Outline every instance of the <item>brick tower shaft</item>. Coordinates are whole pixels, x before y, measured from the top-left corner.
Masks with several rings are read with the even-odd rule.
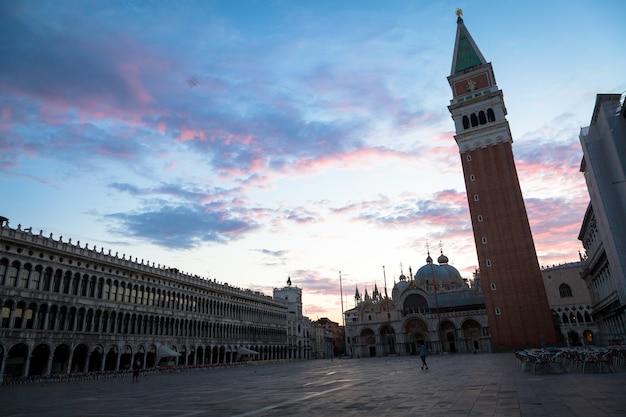
[[[491,64],[486,61],[467,30],[459,12],[457,32],[451,74],[448,78],[454,96],[448,108],[455,123],[456,132],[455,139],[459,147],[482,283],[490,329],[493,349],[499,350],[527,346],[537,346],[558,343],[552,315],[548,303],[515,164],[512,148],[512,139],[502,92],[497,86]]]

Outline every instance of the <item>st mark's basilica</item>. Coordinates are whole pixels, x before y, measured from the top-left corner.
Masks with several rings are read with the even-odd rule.
[[[448,263],[448,258],[442,252],[435,263],[429,253],[425,264],[413,274],[411,270],[408,277],[401,273],[398,281],[394,283],[390,297],[375,285],[371,295],[366,289],[361,293],[357,286],[355,293],[355,307],[345,312],[347,345],[351,357],[385,356],[391,354],[415,354],[419,345],[424,344],[431,353],[454,352],[487,352],[491,351],[489,330],[479,273],[475,272],[473,281],[462,278],[458,270]]]

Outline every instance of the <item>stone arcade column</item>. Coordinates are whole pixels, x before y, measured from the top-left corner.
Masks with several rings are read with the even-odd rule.
[[[8,356],[6,351],[3,351],[2,356],[2,361],[0,365],[0,383],[4,382],[3,381],[4,374],[7,357]]]
[[[92,352],[88,351],[87,355],[83,368],[82,372],[85,373],[87,373],[89,369],[89,365],[91,360]]]
[[[50,375],[51,373],[53,362],[54,356],[54,352],[50,351],[48,358],[48,362],[46,367],[46,371],[45,375]]]
[[[8,328],[10,329],[14,328],[15,316],[17,305],[15,304],[14,303],[10,310],[9,315],[9,319]]]
[[[68,360],[68,362],[65,373],[69,375],[70,373],[71,375],[71,369],[73,361],[74,355],[74,351],[73,347],[70,347],[70,352]]]
[[[30,351],[26,358],[26,360],[23,371],[22,376],[24,377],[28,376],[30,368],[31,356]]]
[[[121,353],[121,349],[118,347],[116,355],[116,362],[115,371],[119,371],[120,369]]]
[[[47,307],[46,310],[43,321],[44,322],[43,325],[42,329],[44,330],[48,330],[48,326],[50,311],[50,306]]]

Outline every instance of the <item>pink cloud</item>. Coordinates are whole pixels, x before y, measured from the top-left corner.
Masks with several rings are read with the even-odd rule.
[[[175,170],[178,166],[177,162],[174,161],[166,165],[164,168],[165,171],[171,171]]]
[[[9,106],[5,105],[2,109],[2,118],[5,122],[6,121],[10,120],[12,116],[12,112]]]
[[[588,197],[576,196],[572,199],[532,199],[527,202],[528,215],[539,260],[541,264],[557,264],[578,260],[578,251],[582,249],[581,242],[577,239],[581,224],[588,202]],[[556,217],[555,213],[560,213]]]
[[[354,169],[359,166],[364,167],[385,164],[395,160],[409,161],[415,158],[413,154],[381,147],[372,147],[370,148],[362,148],[352,151],[333,153],[314,158],[302,157],[291,163],[285,163],[272,174],[271,180],[275,180],[280,177],[292,177],[296,174],[303,175],[309,175],[320,170],[327,169],[331,167],[339,169]],[[246,169],[233,167],[223,168],[219,171],[220,177],[225,178],[241,177],[249,175],[247,179],[241,181],[249,185],[257,185],[266,184],[271,178],[260,174],[263,170],[270,169],[267,164],[268,160],[263,157],[257,157]],[[230,155],[224,155],[225,159]]]
[[[467,207],[467,196],[466,192],[459,192],[455,190],[450,189],[440,191],[435,194],[434,199],[435,200],[440,203],[445,203],[449,205],[460,206]]]
[[[353,169],[357,166],[371,166],[383,164],[393,160],[402,160],[406,161],[414,159],[414,155],[411,153],[393,150],[388,148],[381,147],[357,148],[356,150],[326,155],[316,159],[306,158],[302,158],[287,167],[292,174],[294,171],[303,173],[326,168],[332,165],[340,169]]]
[[[184,127],[180,129],[180,132],[177,138],[177,140],[184,142],[189,141],[198,141],[202,142],[207,140],[213,142],[218,141],[227,146],[235,143],[248,146],[253,142],[254,137],[250,134],[241,134],[241,135],[228,132],[222,130],[210,131],[207,132],[203,130]]]
[[[203,131],[199,130],[190,129],[186,128],[182,128],[179,135],[178,136],[177,140],[184,142],[194,140],[200,140],[202,141],[207,140],[205,133]]]
[[[38,108],[38,115],[46,124],[55,126],[58,125],[62,125],[70,121],[70,117],[69,113],[72,108],[59,97],[54,97],[41,104]]]

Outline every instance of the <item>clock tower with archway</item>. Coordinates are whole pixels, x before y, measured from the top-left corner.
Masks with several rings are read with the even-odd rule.
[[[462,12],[458,9],[457,30],[451,72],[448,78],[453,97],[448,107],[455,124],[455,139],[459,148],[486,306],[493,350],[500,350],[528,346],[553,345],[558,342],[551,311],[549,307],[514,160],[511,135],[502,91],[498,88],[491,63],[487,62],[472,38],[463,21]]]

